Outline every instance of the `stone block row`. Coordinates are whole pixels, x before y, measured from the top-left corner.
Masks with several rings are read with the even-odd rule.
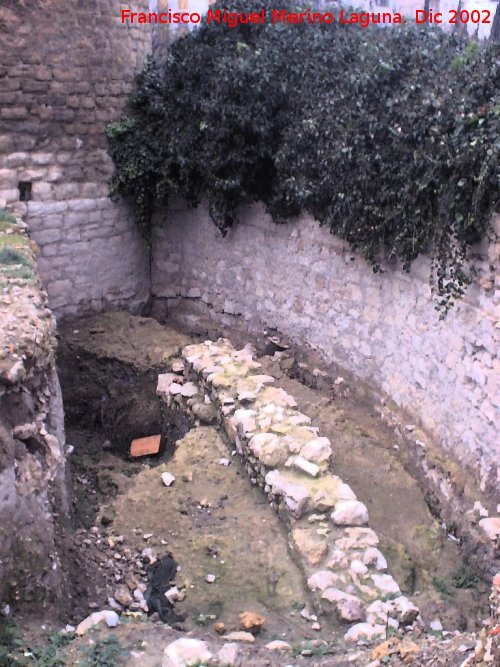
[[[307,579],[308,586],[315,596],[318,612],[335,613],[342,621],[354,623],[345,636],[349,641],[386,635],[386,627],[412,624],[419,616],[419,609],[402,594],[398,584],[387,571],[387,561],[378,547],[379,540],[375,532],[368,527],[368,510],[349,486],[330,471],[333,443],[321,435],[308,416],[299,411],[293,396],[274,385],[274,377],[261,373],[261,364],[254,360],[251,347],[236,350],[227,339],[186,346],[183,351],[183,361],[173,365],[173,372],[159,375],[157,393],[171,409],[187,409],[197,418],[210,423],[218,423],[232,446],[241,456],[252,483],[259,486],[284,522],[289,532],[289,544]]]

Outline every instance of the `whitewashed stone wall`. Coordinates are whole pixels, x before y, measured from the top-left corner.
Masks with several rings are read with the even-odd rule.
[[[121,307],[137,311],[148,299],[150,287],[149,278],[149,253],[146,245],[140,236],[129,211],[125,205],[111,202],[107,196],[98,198],[74,199],[44,202],[28,202],[26,219],[29,225],[31,237],[39,246],[38,271],[48,293],[50,306],[56,316],[74,314],[92,310],[102,310],[108,307]]]
[[[493,270],[498,269],[500,216],[496,216],[497,241],[477,250],[478,281],[469,287],[465,298],[441,321],[429,288],[429,262],[425,257],[416,262],[410,275],[393,266],[385,266],[383,275],[375,274],[365,261],[308,216],[285,225],[275,226],[259,204],[242,209],[239,223],[223,240],[203,207],[191,211],[178,204],[160,221],[153,249],[152,296],[165,299],[172,310],[187,298],[201,300],[216,318],[225,313],[274,327],[298,343],[307,342],[322,352],[326,359],[340,364],[385,392],[401,407],[408,410],[457,460],[475,470],[484,490],[498,490],[500,458],[497,435],[500,403],[499,378],[499,276]]]

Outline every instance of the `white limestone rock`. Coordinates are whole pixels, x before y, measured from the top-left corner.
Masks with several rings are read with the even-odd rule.
[[[188,382],[183,384],[180,391],[181,395],[187,398],[193,397],[199,393],[198,387],[192,382]]]
[[[271,651],[286,651],[291,650],[291,648],[290,644],[284,641],[278,640],[274,640],[265,645],[265,649],[266,648]]]
[[[248,445],[251,452],[266,466],[273,467],[283,465],[288,457],[288,451],[283,439],[273,433],[258,433],[250,439]]]
[[[368,524],[368,512],[366,506],[361,502],[357,500],[342,500],[337,503],[334,510],[331,515],[331,519],[335,525],[346,526],[362,526]]]
[[[372,566],[379,571],[383,571],[387,570],[387,562],[381,551],[375,547],[370,547],[365,550],[362,556],[362,560],[364,564],[368,566]]]
[[[282,496],[286,504],[290,511],[296,518],[300,518],[306,509],[310,495],[309,489],[305,486],[287,478],[286,474],[274,469],[265,476],[265,483],[270,486],[273,494]]]
[[[322,592],[321,598],[333,604],[340,618],[347,621],[359,621],[364,620],[366,611],[364,602],[355,596],[344,592],[336,588],[328,588]]]
[[[221,667],[236,667],[240,664],[239,653],[239,648],[238,644],[233,642],[229,642],[222,647],[217,653],[217,664]]]
[[[232,642],[244,642],[251,643],[255,642],[255,638],[250,632],[242,631],[235,631],[221,637],[225,640]]]
[[[106,623],[107,626],[112,628],[117,626],[119,623],[119,618],[117,613],[112,610],[103,610],[98,612],[94,612],[81,622],[79,624],[76,629],[76,634],[80,636],[85,634],[93,627],[101,623]]]
[[[162,667],[189,667],[210,661],[213,657],[207,646],[206,642],[192,638],[180,638],[169,644],[164,650]]]
[[[344,638],[347,642],[355,643],[361,640],[371,641],[384,638],[386,634],[386,625],[373,625],[369,623],[359,623],[354,625],[345,633]]]
[[[401,592],[399,586],[392,576],[387,574],[372,574],[370,576],[376,588],[384,595],[400,594]]]
[[[293,456],[288,459],[285,464],[286,467],[294,467],[312,477],[318,477],[320,471],[320,467],[316,464],[309,461],[305,459],[301,456]]]
[[[170,487],[174,482],[176,478],[175,477],[174,475],[168,472],[164,472],[161,474],[161,478],[163,483],[166,487]]]
[[[484,518],[479,521],[479,525],[483,530],[486,534],[489,539],[493,541],[497,540],[500,536],[500,517],[492,517],[490,518]]]
[[[338,586],[341,580],[339,576],[333,572],[329,570],[320,570],[309,577],[307,582],[308,586],[311,591],[316,591],[318,590],[323,591],[328,588],[333,588]]]
[[[361,527],[348,527],[343,532],[343,536],[335,540],[335,544],[339,549],[347,551],[351,549],[363,549],[372,546],[376,546],[380,543],[378,537],[372,529]]]
[[[319,437],[311,440],[301,447],[300,454],[304,459],[318,464],[327,461],[330,459],[332,452],[331,444],[329,439],[325,437]]]

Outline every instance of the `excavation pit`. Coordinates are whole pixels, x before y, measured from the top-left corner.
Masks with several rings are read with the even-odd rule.
[[[258,489],[251,484],[239,455],[233,455],[216,423],[200,427],[188,412],[168,410],[155,394],[158,375],[171,371],[186,345],[198,341],[200,336],[121,313],[109,313],[62,324],[59,366],[65,404],[68,442],[76,448],[71,458],[79,545],[90,540],[84,551],[76,549],[82,576],[75,589],[75,618],[84,616],[94,604],[102,608],[124,583],[127,573],[144,582],[148,558],[172,554],[182,567],[176,580],[182,596],[175,609],[184,616],[182,630],[212,629],[221,622],[227,631],[238,629],[238,615],[248,610],[266,617],[266,623],[256,642],[286,637],[288,641],[341,638],[349,626],[332,615],[318,614],[314,599],[288,546],[286,529]],[[295,398],[301,411],[336,445],[332,470],[351,486],[368,508],[371,526],[380,538],[380,548],[402,592],[418,605],[426,624],[438,618],[445,630],[474,630],[487,614],[488,577],[480,554],[470,554],[439,521],[429,493],[417,471],[412,475],[392,432],[352,384],[334,393],[326,371],[317,372],[317,360],[290,362],[291,351],[258,357],[266,373]],[[132,460],[128,453],[131,439],[161,432],[162,444],[159,455]],[[161,473],[173,474],[175,481],[166,488]],[[235,344],[241,344],[241,332],[234,332]],[[267,343],[254,340],[263,352]]]

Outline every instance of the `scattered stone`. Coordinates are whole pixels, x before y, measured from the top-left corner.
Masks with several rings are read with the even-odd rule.
[[[216,633],[221,635],[224,634],[225,630],[226,630],[225,625],[223,622],[219,622],[214,624],[214,629]]]
[[[114,598],[118,603],[124,607],[127,607],[133,600],[132,596],[129,591],[127,587],[121,585],[114,593]]]
[[[181,599],[181,595],[180,592],[178,588],[174,586],[165,592],[164,595],[168,601],[172,604],[177,601]]]
[[[227,667],[236,667],[239,663],[239,647],[237,643],[227,643],[219,650],[217,654],[217,659],[220,666]]]
[[[210,661],[213,657],[207,646],[207,644],[203,641],[192,638],[180,638],[168,645],[164,650],[164,654],[162,667],[189,667]]]
[[[207,574],[205,578],[205,581],[210,584],[211,584],[215,583],[216,579],[216,576],[213,574]]]
[[[401,596],[391,601],[398,613],[399,622],[403,625],[410,625],[417,619],[420,614],[419,610],[406,596]]]
[[[226,458],[222,458],[218,460],[218,464],[223,466],[226,467],[230,465],[230,460]]]
[[[254,635],[249,632],[241,631],[235,631],[223,636],[223,639],[227,641],[242,642],[246,642],[251,643],[255,642]]]
[[[265,649],[266,648],[271,651],[286,651],[291,650],[291,648],[290,644],[285,641],[278,640],[274,640],[265,645]]]
[[[358,500],[341,500],[335,506],[335,510],[331,513],[331,518],[334,524],[345,526],[362,526],[368,524],[368,512],[366,506]]]
[[[130,591],[134,591],[135,589],[139,587],[140,583],[132,573],[126,573],[124,579],[125,583],[129,589]]]
[[[244,612],[239,615],[240,623],[240,628],[244,630],[248,630],[254,633],[259,633],[264,624],[266,619],[262,616],[253,612]]]
[[[174,482],[176,477],[172,474],[168,472],[164,472],[161,474],[161,478],[163,483],[166,487],[170,487]]]
[[[440,620],[436,618],[428,624],[432,631],[438,632],[442,632],[443,628],[442,624]]]
[[[182,395],[182,385],[177,382],[172,382],[168,388],[169,393],[172,395],[178,395],[178,394]]]
[[[76,628],[76,634],[80,636],[85,634],[93,627],[103,622],[105,622],[107,626],[112,628],[117,626],[119,623],[119,618],[117,613],[112,610],[102,610],[104,611],[95,612],[82,621]]]

